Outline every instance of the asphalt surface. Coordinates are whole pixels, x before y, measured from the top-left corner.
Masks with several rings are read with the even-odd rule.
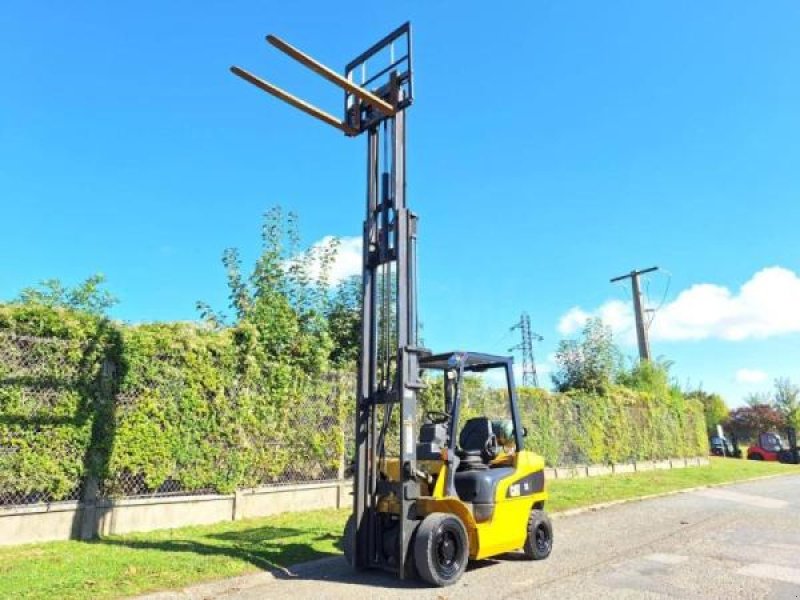
[[[548,560],[528,563],[518,555],[505,555],[499,559],[473,562],[458,583],[446,588],[427,588],[416,582],[404,582],[379,572],[353,574],[342,558],[324,559],[296,567],[285,573],[249,576],[173,593],[153,595],[153,599],[221,598],[225,600],[351,598],[509,600],[519,598],[707,598],[724,599],[743,598],[800,599],[800,475],[751,482],[613,506],[554,520],[554,550]]]

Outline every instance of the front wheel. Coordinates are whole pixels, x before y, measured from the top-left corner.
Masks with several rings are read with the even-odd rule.
[[[458,581],[465,569],[469,558],[469,545],[466,529],[461,519],[454,515],[443,513],[432,513],[424,518],[417,530],[414,542],[414,560],[419,575],[427,583],[441,587],[450,585]]]
[[[533,560],[542,560],[547,558],[551,553],[553,542],[553,531],[551,521],[543,510],[535,509],[532,510],[528,520],[526,541],[523,548],[526,558]]]

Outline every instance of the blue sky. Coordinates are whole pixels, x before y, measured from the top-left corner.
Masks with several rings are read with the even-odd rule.
[[[336,69],[402,21],[412,20],[415,38],[416,102],[409,110],[409,200],[420,215],[420,303],[427,344],[437,350],[455,347],[503,352],[517,341],[507,330],[525,309],[545,340],[536,350],[543,362],[582,316],[597,312],[612,320],[625,351],[633,355],[623,288],[608,283],[609,277],[656,263],[672,273],[666,302],[653,323],[653,353],[672,359],[678,380],[724,393],[732,405],[782,374],[800,381],[800,248],[798,226],[800,219],[800,4],[793,2],[381,2],[356,19],[343,3],[277,2],[143,2],[131,3],[7,2],[0,9],[0,200],[5,227],[0,238],[0,298],[12,298],[22,287],[52,276],[71,283],[101,271],[121,301],[113,316],[131,321],[193,319],[198,298],[224,308],[226,288],[219,258],[224,247],[239,246],[248,260],[257,255],[260,213],[276,203],[299,212],[306,244],[328,236],[357,237],[364,212],[364,139],[350,140],[230,76],[228,65],[240,64],[336,113],[342,103],[338,91],[267,46],[262,36],[273,31]],[[650,282],[651,306],[660,304],[668,277],[656,274]]]

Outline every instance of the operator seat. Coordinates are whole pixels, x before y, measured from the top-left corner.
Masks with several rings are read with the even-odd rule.
[[[467,420],[459,435],[459,447],[456,454],[461,458],[460,470],[479,470],[488,469],[489,461],[496,456],[497,441],[492,428],[491,421],[484,416]]]
[[[513,467],[490,467],[489,463],[497,454],[497,439],[493,431],[491,421],[484,417],[469,419],[465,424],[459,436],[459,449],[457,453],[461,460],[454,478],[456,492],[461,500],[471,504],[476,523],[490,520],[494,512],[497,487],[500,481],[513,475],[515,471]]]

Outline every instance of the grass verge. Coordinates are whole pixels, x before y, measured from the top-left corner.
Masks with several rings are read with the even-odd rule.
[[[0,548],[0,598],[51,599],[118,598],[160,589],[178,588],[203,581],[239,575],[267,568],[285,566],[312,559],[339,554],[338,542],[348,511],[323,510],[211,525],[109,537],[93,542],[59,542]],[[739,481],[761,476],[800,472],[796,466],[738,460],[712,459],[711,466],[623,475],[552,481],[549,485],[550,497],[549,510],[553,512],[599,503],[667,492],[699,486]]]
[[[548,511],[555,512],[596,504],[670,492],[695,487],[740,481],[764,476],[793,473],[800,473],[798,466],[742,460],[712,458],[709,466],[680,469],[647,471],[633,474],[550,481]]]

